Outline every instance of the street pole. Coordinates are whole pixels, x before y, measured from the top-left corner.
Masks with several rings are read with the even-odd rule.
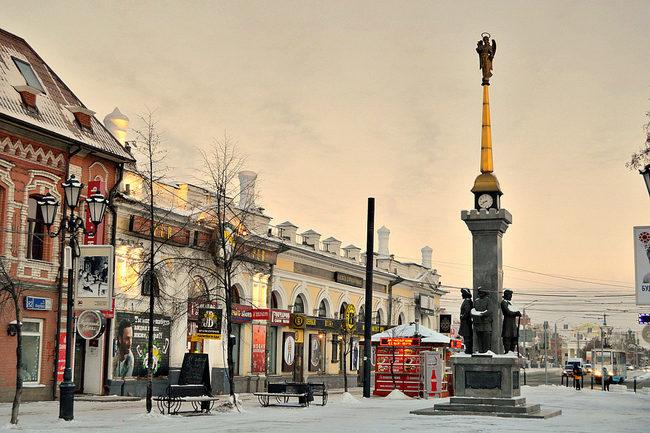
[[[371,332],[373,276],[374,254],[374,223],[375,199],[371,197],[368,199],[367,232],[366,265],[365,307],[364,328],[364,367],[363,398],[370,398],[370,387],[371,349]]]
[[[548,357],[547,352],[548,346],[547,337],[548,321],[544,321],[544,344],[545,356],[544,354],[545,362],[545,385],[549,384],[548,383]]]
[[[73,286],[75,255],[73,249],[72,258],[72,265],[68,272],[67,302],[66,321],[66,360],[63,378],[63,382],[60,385],[60,412],[59,417],[67,421],[73,420],[74,416],[74,397],[75,385],[72,379],[72,373],[71,369],[72,363],[72,355],[73,347],[72,343],[74,338],[73,329],[74,316],[73,315],[74,302],[73,295]]]

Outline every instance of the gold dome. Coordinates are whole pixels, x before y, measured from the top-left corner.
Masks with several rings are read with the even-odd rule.
[[[495,192],[502,193],[498,180],[493,173],[483,173],[478,175],[470,192],[476,193],[481,192]]]

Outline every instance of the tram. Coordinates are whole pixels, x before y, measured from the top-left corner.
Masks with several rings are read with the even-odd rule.
[[[626,355],[624,351],[612,349],[593,349],[591,352],[591,363],[593,367],[593,373],[596,383],[601,383],[603,367],[607,369],[608,375],[610,377],[611,383],[621,383],[627,378],[626,359]]]

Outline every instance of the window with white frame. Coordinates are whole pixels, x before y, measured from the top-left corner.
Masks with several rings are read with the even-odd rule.
[[[24,383],[39,383],[41,370],[41,361],[43,334],[43,319],[36,319],[24,318],[22,328],[22,361],[21,372]]]

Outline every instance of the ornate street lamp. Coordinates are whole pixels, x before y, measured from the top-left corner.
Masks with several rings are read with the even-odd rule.
[[[64,191],[66,204],[70,210],[70,215],[63,218],[57,233],[49,233],[54,221],[59,203],[49,193],[37,202],[50,237],[58,237],[61,233],[65,243],[65,232],[70,233],[69,244],[72,251],[72,265],[68,271],[68,283],[67,294],[68,302],[67,311],[66,360],[63,381],[60,386],[60,418],[69,421],[74,418],[74,397],[75,385],[72,379],[72,372],[71,368],[73,348],[72,344],[73,338],[74,305],[73,292],[75,259],[80,256],[80,249],[77,236],[79,230],[92,237],[97,224],[102,222],[108,202],[103,195],[96,191],[86,200],[91,221],[94,226],[91,231],[86,229],[83,219],[73,213],[78,204],[79,198],[84,185],[72,175],[61,186]]]
[[[639,172],[643,177],[649,194],[650,196],[650,164],[649,164],[645,166],[643,170],[639,170]]]

